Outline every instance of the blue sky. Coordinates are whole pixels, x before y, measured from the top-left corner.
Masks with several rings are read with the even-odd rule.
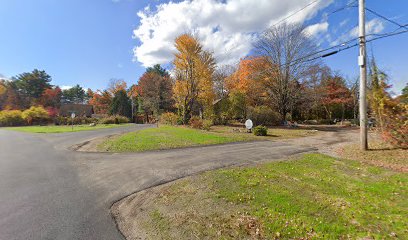
[[[234,63],[250,51],[250,43],[253,36],[263,28],[312,1],[310,0],[294,0],[284,2],[275,0],[261,1],[255,6],[252,1],[235,1],[198,0],[193,3],[182,1],[174,1],[169,5],[167,1],[123,0],[0,0],[0,74],[9,77],[38,68],[46,70],[53,78],[53,85],[70,86],[77,84],[94,89],[104,89],[111,78],[122,78],[130,84],[136,83],[146,66],[155,62],[165,64],[171,59],[172,49],[172,39],[179,34],[188,31],[197,32],[206,47],[214,51],[220,63]],[[350,2],[346,0],[324,1],[309,8],[289,20],[315,26],[315,38],[324,48],[340,39],[348,39],[357,22],[357,8],[351,8],[326,17],[324,15]],[[399,92],[408,81],[408,33],[371,43],[368,47],[373,49],[379,65],[390,74],[394,92]],[[366,2],[368,7],[402,24],[408,24],[408,0],[371,0]],[[326,64],[350,78],[358,77],[357,58],[357,47],[325,59]],[[395,26],[367,12],[367,20],[372,22],[372,32],[382,33],[394,30]],[[157,10],[158,4],[164,4]]]

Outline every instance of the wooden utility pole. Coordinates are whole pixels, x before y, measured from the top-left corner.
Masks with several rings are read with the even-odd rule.
[[[358,61],[360,69],[360,81],[359,104],[360,126],[360,132],[361,150],[365,151],[368,149],[367,130],[367,107],[366,92],[367,72],[366,49],[365,26],[365,0],[359,0],[359,50],[359,56]]]

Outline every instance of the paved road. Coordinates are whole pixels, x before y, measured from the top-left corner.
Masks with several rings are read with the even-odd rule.
[[[31,134],[0,130],[0,239],[110,239],[123,239],[109,213],[110,206],[116,201],[134,192],[166,182],[203,171],[227,166],[247,164],[268,159],[280,159],[294,154],[317,150],[302,143],[278,142],[262,142],[242,143],[140,153],[123,153],[125,154],[75,152],[68,149],[72,145],[103,136],[152,127],[148,125],[135,125],[128,127],[62,134]],[[334,135],[330,137],[341,139],[340,135]],[[328,142],[322,138],[321,144]]]

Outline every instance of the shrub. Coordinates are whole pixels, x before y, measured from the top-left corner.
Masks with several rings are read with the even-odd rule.
[[[54,120],[54,124],[57,125],[67,125],[68,123],[68,119],[67,117],[57,116]]]
[[[177,125],[178,121],[178,117],[175,113],[169,112],[165,112],[167,113],[163,113],[160,117],[160,122],[161,124],[172,125]]]
[[[319,125],[329,125],[333,124],[333,121],[330,119],[319,119],[318,122]]]
[[[384,121],[385,123],[382,131],[382,135],[385,141],[389,142],[394,146],[406,149],[408,146],[408,104],[403,104],[403,103],[395,106],[387,110],[387,112],[384,116]]]
[[[210,120],[204,120],[203,123],[202,129],[208,131],[210,130],[212,125],[213,125],[213,122]]]
[[[103,124],[117,124],[128,123],[129,121],[129,119],[127,117],[118,115],[113,115],[111,116],[107,116],[109,117],[102,118],[98,120],[98,123]]]
[[[19,110],[7,110],[3,111],[0,111],[0,126],[17,126],[22,125],[24,124],[24,120],[22,116],[22,112]]]
[[[280,121],[280,115],[276,112],[270,109],[269,107],[265,106],[259,106],[257,107],[248,109],[248,117],[252,120],[255,125],[279,125]]]
[[[54,119],[55,126],[56,125],[70,125],[73,123],[74,125],[87,124],[93,123],[97,123],[99,121],[95,118],[80,117],[76,117],[73,119],[69,118],[71,117],[65,117],[59,116]]]
[[[53,119],[57,117],[59,112],[57,108],[51,107],[47,107],[46,110],[50,119],[51,118]]]
[[[33,106],[28,109],[24,111],[23,110],[22,116],[25,121],[30,125],[35,124],[40,124],[45,123],[49,120],[49,116],[48,113],[43,107],[39,106]]]
[[[194,117],[190,118],[189,125],[193,128],[198,129],[202,129],[203,127],[203,120],[200,118],[196,116],[192,116]]]
[[[212,123],[214,123],[216,125],[227,125],[230,119],[229,115],[227,114],[229,113],[223,112],[222,113],[215,115],[212,116]]]
[[[183,125],[184,123],[183,117],[182,116],[178,116],[177,121],[177,125]]]
[[[267,132],[269,130],[264,126],[256,126],[253,130],[254,135],[259,136],[267,136]]]

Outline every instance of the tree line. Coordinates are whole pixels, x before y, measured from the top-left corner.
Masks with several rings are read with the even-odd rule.
[[[215,124],[225,124],[230,121],[252,119],[258,124],[270,125],[284,123],[288,121],[309,121],[329,123],[336,119],[358,119],[358,79],[351,80],[344,78],[340,72],[334,71],[324,64],[321,60],[313,58],[316,54],[318,47],[315,41],[309,36],[302,25],[290,24],[284,24],[266,29],[253,44],[252,54],[231,65],[218,65],[213,53],[205,49],[199,39],[191,34],[182,34],[175,39],[174,45],[176,49],[171,69],[167,70],[159,65],[147,68],[136,84],[129,86],[122,80],[112,79],[106,89],[93,91],[77,85],[69,89],[62,90],[57,86],[51,86],[51,77],[44,71],[36,70],[13,77],[11,81],[0,81],[0,110],[26,109],[31,106],[42,105],[50,111],[57,109],[64,103],[85,103],[92,104],[96,114],[116,114],[129,117],[138,116],[146,121],[157,121],[163,113],[173,113],[179,124],[188,124],[192,118],[205,119]],[[407,86],[400,97],[394,98],[389,94],[388,76],[377,65],[373,56],[370,64],[369,99],[369,114],[382,127],[385,123],[384,115],[391,113],[390,109],[407,102]]]

